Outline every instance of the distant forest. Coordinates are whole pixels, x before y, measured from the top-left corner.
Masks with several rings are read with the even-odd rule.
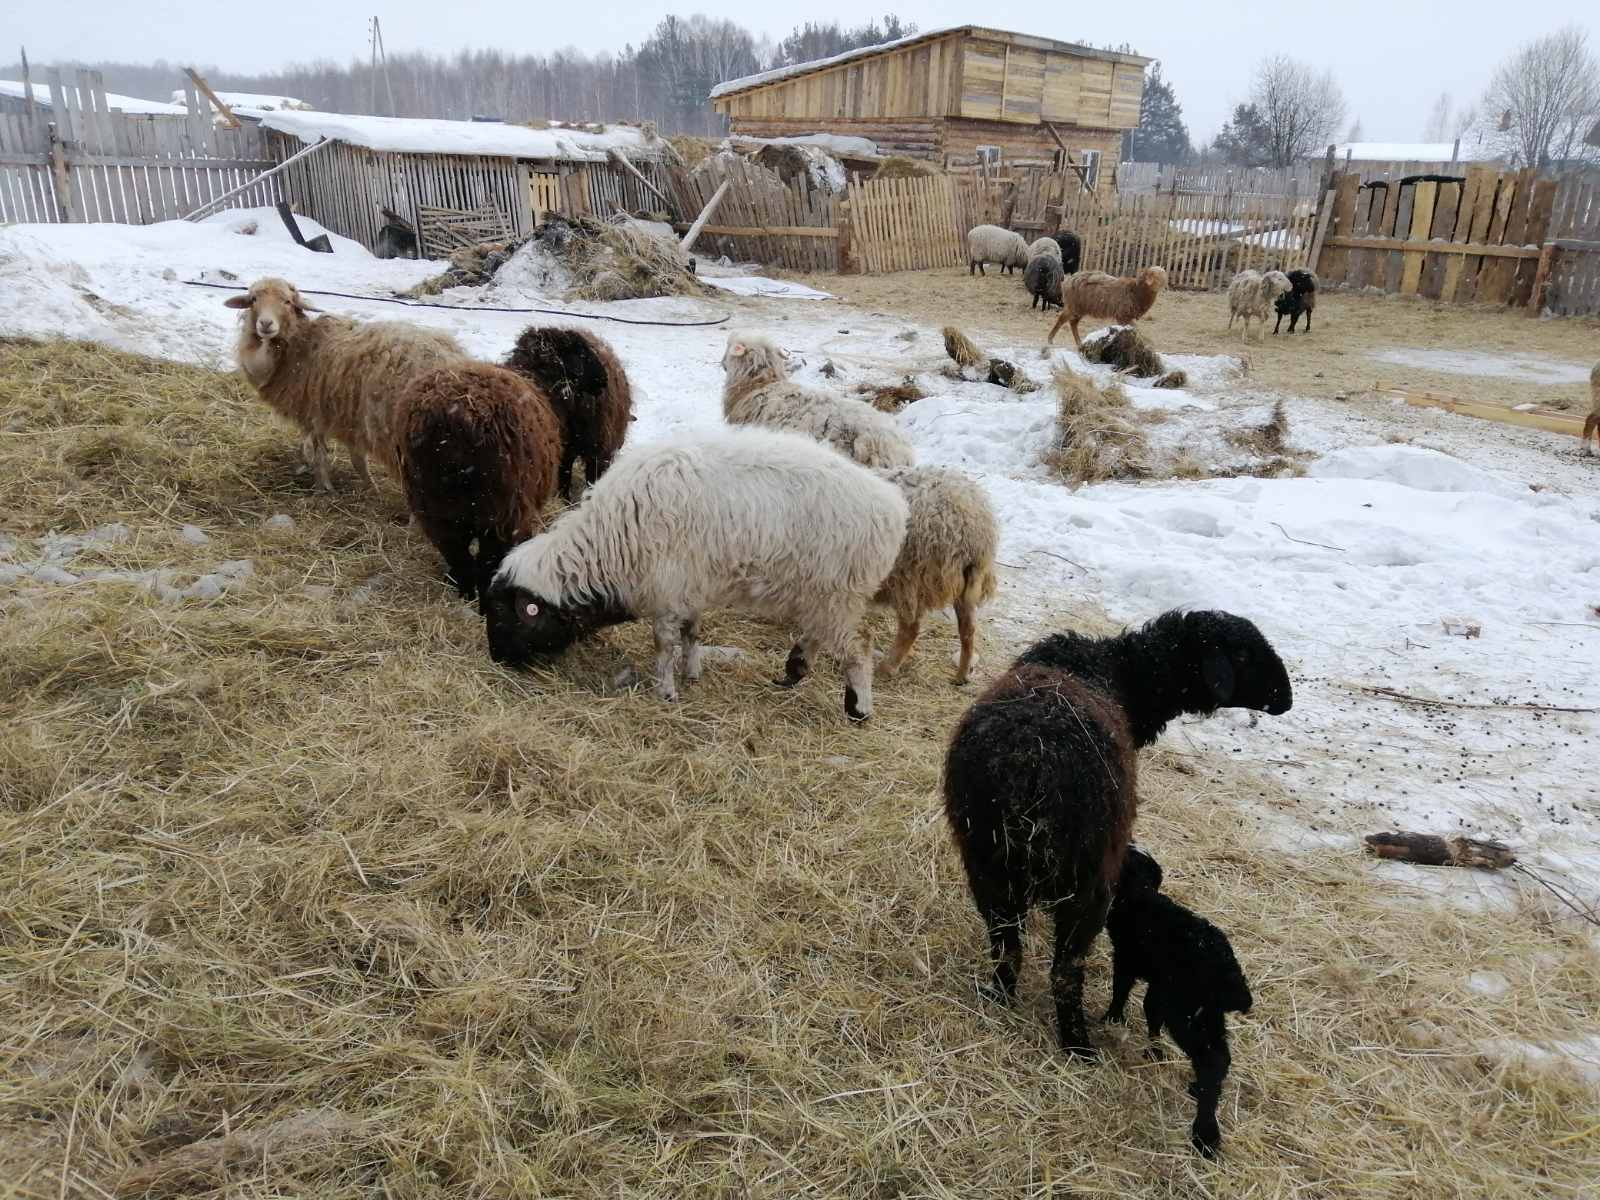
[[[496,50],[463,50],[451,56],[411,53],[393,55],[374,73],[367,57],[343,64],[325,60],[288,66],[268,74],[241,74],[211,63],[196,66],[214,89],[291,96],[325,112],[461,119],[482,115],[517,122],[557,120],[566,122],[655,121],[663,133],[721,134],[723,122],[710,108],[707,94],[716,83],[773,68],[807,61],[913,34],[918,28],[891,14],[849,29],[834,23],[806,22],[774,45],[731,21],[698,16],[666,16],[642,45],[590,56],[569,50],[546,55],[515,55]],[[182,67],[195,64],[160,61],[150,64],[103,62],[30,63],[37,82],[46,67],[92,67],[102,72],[108,91],[164,102],[184,82]],[[20,79],[20,62],[0,67],[0,78]]]

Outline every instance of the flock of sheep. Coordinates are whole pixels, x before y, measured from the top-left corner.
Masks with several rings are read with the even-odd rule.
[[[1117,325],[1131,325],[1146,314],[1168,282],[1164,268],[1149,266],[1130,277],[1117,277],[1101,272],[1080,272],[1081,240],[1070,232],[1039,238],[1030,244],[1019,234],[996,225],[979,225],[968,232],[969,274],[983,274],[985,264],[997,264],[1004,274],[1022,268],[1025,289],[1032,298],[1030,307],[1055,308],[1062,310],[1046,341],[1051,343],[1063,324],[1069,325],[1076,346],[1081,347],[1079,324],[1086,317],[1101,317]],[[1229,329],[1242,317],[1246,339],[1252,318],[1264,323],[1270,310],[1276,311],[1275,335],[1286,315],[1290,318],[1289,333],[1294,333],[1302,314],[1309,334],[1317,287],[1316,275],[1307,270],[1257,272],[1249,269],[1238,272],[1229,284]]]
[[[845,715],[858,722],[871,715],[874,660],[861,618],[874,601],[894,609],[898,636],[879,669],[891,674],[910,653],[927,610],[953,607],[961,644],[955,683],[966,683],[974,662],[977,610],[995,595],[996,516],[982,488],[958,471],[920,465],[895,420],[866,403],[795,383],[785,353],[764,336],[734,332],[724,352],[723,430],[631,449],[614,462],[632,419],[631,386],[619,359],[599,337],[573,328],[528,327],[502,366],[473,360],[452,337],[402,322],[361,323],[317,312],[290,282],[264,278],[225,304],[242,311],[237,360],[261,399],[298,426],[317,488],[331,491],[327,443],[342,441],[363,481],[373,457],[399,478],[417,524],[443,556],[448,579],[481,609],[492,659],[517,666],[559,654],[603,625],[648,620],[655,638],[655,693],[668,701],[702,672],[701,614],[718,606],[744,609],[796,632],[780,685],[800,684],[819,652],[843,663]],[[1015,995],[1022,926],[1031,907],[1048,909],[1056,926],[1052,979],[1061,1043],[1071,1054],[1093,1054],[1081,1006],[1084,956],[1103,927],[1113,938],[1115,1020],[1135,980],[1148,981],[1145,1009],[1153,1042],[1165,1026],[1195,1064],[1193,1142],[1207,1156],[1219,1145],[1214,1106],[1228,1062],[1224,1012],[1248,1010],[1250,993],[1224,934],[1160,893],[1160,867],[1132,846],[1137,755],[1175,716],[1233,706],[1281,714],[1292,702],[1289,678],[1277,654],[1251,622],[1222,612],[1173,612],[1113,639],[1059,633],[1032,646],[971,706],[950,742],[944,783],[947,814],[995,960],[988,996],[1008,1003]],[[588,490],[548,523],[544,512],[557,491],[574,500],[573,467],[582,459]]]

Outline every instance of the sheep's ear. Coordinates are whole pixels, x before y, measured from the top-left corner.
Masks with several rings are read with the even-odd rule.
[[[1212,698],[1219,707],[1227,706],[1231,701],[1235,690],[1236,680],[1233,666],[1228,655],[1220,649],[1212,649],[1207,652],[1202,664],[1202,678]]]
[[[250,307],[252,302],[248,294],[227,297],[224,302],[225,306],[231,309],[245,309]]]

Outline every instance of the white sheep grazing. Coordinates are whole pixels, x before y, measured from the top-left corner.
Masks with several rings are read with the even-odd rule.
[[[1053,237],[1040,237],[1028,246],[1028,253],[1029,261],[1041,254],[1048,255],[1056,259],[1057,263],[1062,262],[1062,252],[1059,244]]]
[[[969,258],[969,273],[984,274],[984,263],[997,263],[1005,273],[1026,267],[1029,257],[1028,243],[1021,235],[995,225],[980,225],[970,230],[968,236]]]
[[[876,602],[894,608],[898,624],[896,641],[881,666],[892,675],[909,655],[919,632],[922,613],[953,606],[962,647],[954,683],[966,684],[975,658],[975,611],[993,597],[996,589],[994,561],[999,539],[998,522],[983,488],[958,470],[928,466],[889,469],[879,473],[898,487],[908,504],[906,536],[894,567],[875,596]]]
[[[1245,270],[1235,274],[1228,287],[1230,316],[1227,329],[1232,330],[1235,319],[1243,318],[1243,337],[1248,340],[1250,320],[1255,319],[1262,323],[1261,333],[1264,337],[1264,324],[1278,297],[1291,291],[1292,285],[1285,273],[1274,270],[1263,274],[1254,270]]]
[[[781,431],[730,429],[624,452],[575,507],[567,510],[548,530],[507,553],[488,590],[487,629],[491,656],[498,662],[523,664],[536,656],[557,654],[598,626],[636,619],[651,621],[656,646],[655,689],[662,699],[675,700],[678,659],[690,683],[701,674],[699,623],[704,610],[724,606],[741,608],[799,631],[782,683],[795,685],[809,673],[811,655],[820,650],[845,662],[845,714],[864,721],[872,709],[871,637],[857,629],[864,612],[893,566],[905,535],[908,505],[895,485],[809,439]]]
[[[864,402],[805,387],[790,380],[783,350],[761,335],[736,332],[729,337],[722,363],[725,373],[722,412],[730,425],[760,425],[800,433],[831,445],[845,455],[868,467],[910,466],[916,458],[911,444],[900,432],[893,418]]]
[[[241,370],[264,401],[303,430],[302,451],[319,490],[332,491],[327,445],[330,436],[346,444],[357,476],[371,486],[367,458],[375,457],[392,471],[398,470],[397,419],[392,409],[407,383],[430,370],[467,361],[465,353],[452,336],[402,322],[357,322],[331,314],[312,319],[308,314],[316,311],[287,280],[269,277],[255,281],[244,295],[225,299],[225,307],[243,310],[236,352]]]

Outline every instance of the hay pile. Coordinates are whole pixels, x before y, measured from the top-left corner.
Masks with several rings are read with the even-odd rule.
[[[903,156],[891,156],[884,159],[875,170],[872,176],[873,180],[886,179],[920,178],[939,173],[929,164]]]
[[[556,289],[567,299],[609,301],[677,295],[707,295],[708,288],[696,278],[675,239],[661,236],[649,223],[626,218],[603,222],[585,218],[570,219],[553,217],[539,226],[503,269],[499,280],[540,290]]]
[[[1181,370],[1168,371],[1160,356],[1132,325],[1109,326],[1084,342],[1081,352],[1087,361],[1111,366],[1138,378],[1154,378],[1153,386],[1159,388],[1181,388],[1187,385],[1187,374]]]
[[[649,662],[649,631],[624,625],[544,671],[511,674],[487,661],[481,624],[443,585],[434,553],[406,526],[397,489],[319,497],[295,471],[298,438],[270,417],[237,377],[66,344],[0,347],[0,411],[19,425],[0,439],[0,512],[17,542],[121,520],[134,536],[94,552],[110,563],[202,570],[221,557],[256,561],[251,587],[209,603],[166,604],[113,585],[0,589],[0,835],[6,882],[0,962],[0,1190],[21,1197],[131,1195],[144,1186],[199,1195],[429,1198],[468,1196],[1026,1196],[1061,1191],[1158,1197],[1315,1195],[1323,1200],[1586,1195],[1600,1164],[1589,1085],[1485,1053],[1485,1037],[1546,1042],[1589,1020],[1600,977],[1592,944],[1541,906],[1429,907],[1406,882],[1329,843],[1291,856],[1259,830],[1261,810],[1313,803],[1215,753],[1153,749],[1141,759],[1139,837],[1166,865],[1169,890],[1227,930],[1256,991],[1255,1011],[1233,1022],[1233,1069],[1223,1094],[1224,1160],[1206,1164],[1188,1150],[1187,1064],[1144,1060],[1142,1028],[1096,1027],[1104,1057],[1091,1067],[1063,1063],[1050,1028],[1048,923],[1032,921],[1017,1009],[977,1001],[986,947],[937,803],[944,739],[970,698],[947,684],[952,631],[937,622],[860,730],[842,724],[835,669],[792,691],[768,686],[789,646],[786,632],[713,613],[705,633],[746,656],[716,662],[676,706],[610,689],[620,661]],[[1088,959],[1088,1006],[1103,1009],[1110,975],[1103,941]],[[1042,628],[1094,623],[1080,607],[1038,616]],[[1001,665],[1017,650],[992,622],[986,658]],[[1468,969],[1503,974],[1505,991],[1471,992]],[[175,536],[181,522],[204,527],[207,546]],[[262,529],[280,511],[293,529]]]
[[[1031,381],[1024,372],[1007,360],[990,356],[957,327],[945,326],[941,332],[946,353],[956,365],[955,370],[945,369],[951,377],[971,381],[977,377],[976,373],[969,375],[968,370],[983,372],[983,381],[1010,389],[1023,395],[1039,390],[1038,386]]]
[[[892,385],[880,385],[860,384],[854,390],[880,411],[891,414],[897,413],[908,405],[926,397],[927,393],[918,385],[914,377],[908,375],[900,383]]]
[[[1047,453],[1045,463],[1074,487],[1109,480],[1145,479],[1153,474],[1150,447],[1125,391],[1119,384],[1100,385],[1060,362],[1053,371],[1052,382],[1057,394],[1056,445]]]

